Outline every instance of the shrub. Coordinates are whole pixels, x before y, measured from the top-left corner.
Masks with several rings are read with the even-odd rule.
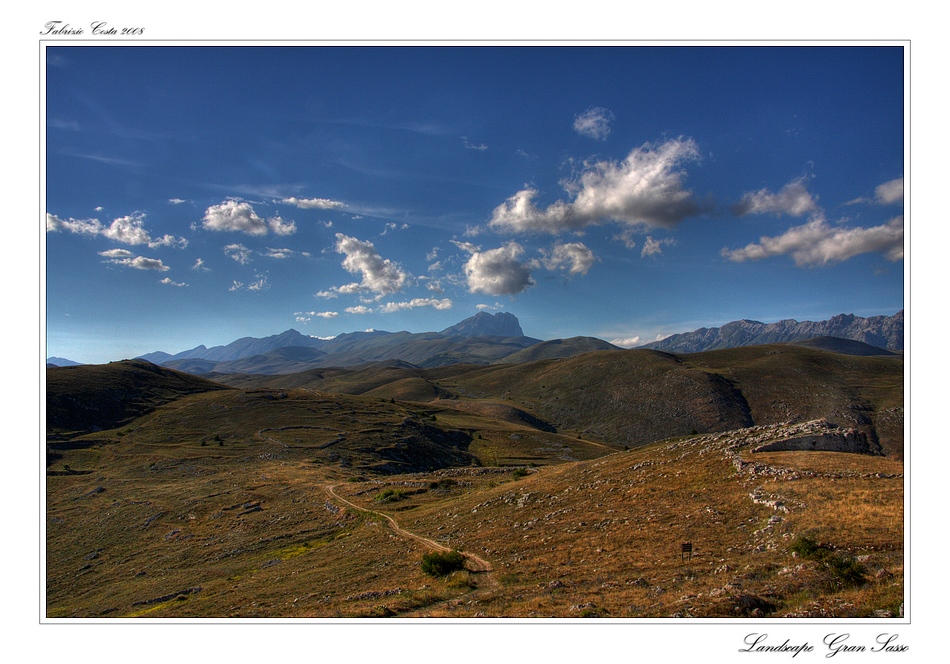
[[[385,490],[377,495],[374,500],[378,502],[395,502],[406,498],[406,492],[402,490],[389,488]]]
[[[530,473],[524,468],[517,468],[512,472],[512,476],[515,478],[525,477]]]
[[[847,587],[863,585],[865,581],[865,568],[856,560],[850,556],[842,555],[832,550],[829,546],[819,544],[814,540],[806,536],[799,536],[791,546],[791,550],[804,558],[814,561],[822,568],[831,574],[835,581],[836,585]]]
[[[464,569],[464,557],[459,551],[452,551],[448,552],[431,552],[424,555],[421,564],[422,571],[429,576],[438,577],[443,577],[460,570]]]

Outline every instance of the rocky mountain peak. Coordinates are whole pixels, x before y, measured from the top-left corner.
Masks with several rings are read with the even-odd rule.
[[[444,330],[440,334],[448,336],[472,337],[485,336],[508,337],[521,337],[525,336],[518,320],[513,314],[502,312],[491,314],[484,312],[480,312]]]

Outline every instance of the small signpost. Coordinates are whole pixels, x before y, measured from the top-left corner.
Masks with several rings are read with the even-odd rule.
[[[681,561],[690,561],[692,556],[692,542],[686,542],[681,544]]]

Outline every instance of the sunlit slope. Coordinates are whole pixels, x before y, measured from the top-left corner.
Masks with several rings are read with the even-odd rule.
[[[757,444],[806,431],[806,427],[761,427],[664,441],[594,460],[528,470],[521,478],[509,468],[448,468],[430,473],[369,477],[340,466],[307,462],[292,447],[299,432],[264,430],[262,439],[201,446],[192,442],[136,442],[136,431],[103,450],[91,473],[50,476],[47,483],[47,598],[49,615],[81,617],[439,617],[894,617],[903,602],[903,463],[882,457],[824,452],[754,453]],[[425,576],[419,561],[436,545],[476,554],[490,565],[488,573],[463,571],[442,579]],[[812,539],[856,574],[843,578],[840,569],[792,552],[803,536]],[[390,514],[409,537],[396,531],[379,514]],[[681,558],[681,543],[693,543],[692,560]],[[171,409],[163,417],[181,417],[181,409]]]

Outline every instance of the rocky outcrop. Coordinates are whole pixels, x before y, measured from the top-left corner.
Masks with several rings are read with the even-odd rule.
[[[824,430],[786,437],[754,447],[752,452],[797,451],[827,451],[875,455],[880,453],[875,451],[865,433],[852,429],[841,429],[825,423]]]

